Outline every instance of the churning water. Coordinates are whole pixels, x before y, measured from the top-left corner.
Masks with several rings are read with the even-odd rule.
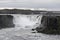
[[[40,25],[41,23],[42,15],[21,15],[17,14],[19,15],[13,15],[14,19],[13,20],[14,25],[15,23],[15,27],[24,28],[34,28]]]

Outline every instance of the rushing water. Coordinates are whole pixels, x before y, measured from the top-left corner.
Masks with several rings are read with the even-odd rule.
[[[24,28],[34,28],[40,25],[41,23],[41,21],[42,15],[13,15],[14,19],[13,20],[14,25],[15,23],[15,27]]]

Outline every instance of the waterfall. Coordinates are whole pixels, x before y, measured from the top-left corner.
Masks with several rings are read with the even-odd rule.
[[[13,23],[15,24],[15,28],[35,28],[41,24],[42,15],[23,15],[17,14],[19,15],[13,15]]]

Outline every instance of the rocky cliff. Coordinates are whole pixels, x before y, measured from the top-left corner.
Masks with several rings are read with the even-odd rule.
[[[5,28],[15,27],[14,26],[13,21],[13,16],[9,15],[0,15],[0,29]]]
[[[41,21],[41,25],[42,23],[43,27],[37,27],[36,29],[38,33],[43,32],[41,33],[50,34],[60,34],[60,16],[43,16],[42,20]],[[41,29],[42,29],[42,30],[41,31]]]

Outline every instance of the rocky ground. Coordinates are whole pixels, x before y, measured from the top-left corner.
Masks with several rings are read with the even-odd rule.
[[[0,40],[60,40],[60,35],[48,35],[40,33],[32,33],[32,30],[28,29],[24,29],[20,28],[18,31],[16,28],[6,28],[8,29],[4,29],[0,30]]]

